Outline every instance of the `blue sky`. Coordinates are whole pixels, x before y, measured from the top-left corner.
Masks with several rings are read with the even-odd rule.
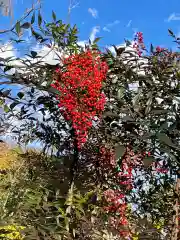
[[[158,45],[175,48],[172,40],[168,35],[168,27],[176,33],[180,35],[180,0],[145,0],[135,0],[137,1],[129,0],[78,0],[74,0],[76,7],[72,9],[71,16],[71,24],[77,24],[80,32],[79,34],[80,40],[87,40],[92,32],[93,28],[97,36],[103,37],[99,45],[104,46],[112,44],[122,44],[125,38],[132,39],[134,31],[142,31],[144,34],[145,41],[148,45],[151,41],[154,45]],[[45,19],[49,20],[51,17],[51,12],[53,9],[56,13],[58,18],[67,21],[67,16],[69,0],[42,0],[42,13]],[[14,0],[14,21],[22,16],[25,9],[30,7],[33,1],[34,0]],[[4,29],[10,25],[10,18],[2,16],[0,18],[0,29]]]

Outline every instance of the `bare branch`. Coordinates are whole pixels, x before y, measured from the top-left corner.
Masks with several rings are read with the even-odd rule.
[[[76,2],[76,0],[69,0],[68,13],[67,23],[70,23],[70,17],[71,13],[74,8],[78,7],[79,3],[80,2]]]
[[[32,8],[26,10],[26,12],[19,21],[20,22],[27,18],[34,10],[38,10],[40,8],[35,8],[35,5],[33,5]],[[16,26],[16,25],[17,24],[13,25],[13,27],[9,29],[5,30],[0,30],[0,34],[2,34],[10,32],[14,30]]]

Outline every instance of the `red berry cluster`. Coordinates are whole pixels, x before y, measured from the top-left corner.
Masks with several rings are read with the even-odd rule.
[[[103,193],[106,201],[108,204],[108,206],[104,207],[104,210],[110,215],[109,220],[110,225],[117,230],[118,230],[120,235],[127,236],[129,235],[128,226],[128,222],[126,214],[127,208],[127,204],[125,198],[125,194],[121,193],[121,191],[119,190],[115,190],[109,189]]]
[[[126,149],[126,153],[123,157],[122,163],[121,164],[121,168],[119,172],[117,174],[118,179],[120,180],[119,183],[120,184],[125,186],[125,190],[127,191],[133,189],[133,170],[137,167],[141,165],[142,165],[142,161],[143,155],[141,154],[135,154],[134,151],[129,148]]]
[[[161,53],[165,51],[167,50],[164,48],[162,48],[159,46],[156,47],[156,51],[157,53]]]
[[[131,148],[127,148],[122,160],[121,165],[118,170],[118,171],[115,176],[116,188],[115,190],[110,188],[104,192],[104,196],[107,203],[107,205],[104,209],[109,215],[109,220],[110,226],[111,226],[117,230],[121,236],[128,238],[131,234],[129,230],[129,224],[127,216],[127,210],[126,193],[134,188],[133,183],[133,171],[137,166],[142,165],[143,154],[135,154],[132,150]],[[102,147],[100,153],[101,151],[102,156],[100,159],[102,163],[102,160],[104,160],[105,167],[109,162],[109,169],[114,168],[118,165],[117,164],[115,160],[115,156],[114,152],[111,151],[104,147]],[[149,152],[148,155],[150,154]]]
[[[169,168],[166,166],[161,162],[155,162],[151,165],[154,167],[155,171],[155,173],[159,173],[166,174],[169,172]]]
[[[126,192],[126,190],[131,190],[132,188],[132,167],[129,167],[128,164],[127,160],[129,160],[126,155],[123,158],[121,166],[119,170],[115,175],[115,179],[113,180],[116,185],[115,188],[117,189],[111,189],[111,187],[104,192],[104,197],[106,202],[106,206],[104,208],[105,212],[109,215],[109,222],[110,226],[117,230],[121,236],[127,237],[130,236],[128,219],[127,218],[127,204],[125,196]],[[102,169],[108,169],[109,166],[109,172],[114,169],[115,170],[117,166],[117,163],[115,159],[115,152],[111,149],[106,148],[108,147],[103,146],[101,147],[100,148],[100,156],[99,158]],[[114,188],[113,185],[112,188]]]
[[[104,197],[106,202],[106,206],[104,208],[105,212],[110,216],[108,218],[110,226],[117,230],[120,236],[122,236],[127,239],[131,239],[130,224],[128,221],[127,210],[126,194],[134,188],[134,176],[133,171],[136,171],[136,169],[140,169],[143,165],[143,158],[151,156],[151,152],[148,151],[143,153],[135,154],[131,147],[128,147],[122,159],[121,165],[118,170],[118,171],[115,175],[114,181],[115,185],[115,188],[110,186],[110,188],[104,192]],[[109,167],[109,171],[116,168],[117,164],[115,159],[115,155],[113,151],[103,146],[100,148],[100,152],[103,156],[99,158],[101,162],[101,167],[105,166],[105,169],[107,169],[107,164]],[[163,163],[158,162],[158,163],[155,162],[150,165],[154,167],[155,173],[160,173],[167,174],[169,170],[165,167]],[[103,164],[104,161],[104,166]]]
[[[139,56],[141,56],[143,52],[143,51],[145,48],[143,36],[143,33],[141,32],[137,32],[135,36],[134,41],[133,48],[135,48],[136,49]]]
[[[108,68],[107,64],[101,60],[100,53],[97,51],[86,50],[85,52],[79,54],[75,54],[70,56],[63,60],[64,70],[58,69],[57,68],[55,82],[52,86],[57,89],[60,93],[59,102],[59,107],[65,118],[72,121],[72,126],[75,131],[76,136],[78,144],[79,150],[86,141],[88,132],[92,125],[92,122],[95,117],[99,117],[104,109],[105,101],[105,96],[102,92],[102,87],[103,81],[106,79],[106,75]]]
[[[103,146],[101,146],[99,152],[100,152],[99,161],[101,167],[103,167],[103,169],[108,169],[115,168],[117,164],[116,159],[115,161],[115,157],[114,150],[112,149],[108,149],[107,147]]]
[[[165,60],[169,61],[170,60],[174,60],[179,58],[178,53],[170,51],[166,48],[163,48],[159,46],[157,46],[155,50],[156,50],[154,53],[155,55],[160,57],[159,60],[162,59],[163,61]]]

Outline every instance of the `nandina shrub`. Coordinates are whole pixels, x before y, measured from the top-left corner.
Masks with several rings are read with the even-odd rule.
[[[98,51],[86,50],[85,52],[77,54],[72,55],[62,60],[64,68],[57,68],[55,75],[55,81],[52,86],[57,89],[60,93],[59,102],[59,107],[62,113],[66,119],[72,121],[72,127],[74,130],[78,145],[78,148],[81,148],[84,143],[86,142],[88,131],[92,126],[92,121],[95,120],[95,117],[100,117],[105,105],[105,96],[102,92],[103,81],[105,81],[106,75],[108,68],[106,63],[101,60],[100,54]]]
[[[108,218],[109,226],[113,229],[118,233],[120,237],[124,237],[126,239],[131,236],[130,223],[128,219],[128,211],[129,213],[127,197],[128,195],[134,187],[134,176],[133,171],[135,171],[142,166],[142,161],[145,156],[142,154],[136,154],[132,151],[131,147],[126,147],[124,154],[121,159],[121,164],[119,165],[115,158],[115,152],[112,151],[112,149],[109,150],[103,147],[101,150],[102,157],[100,159],[103,168],[103,163],[107,170],[107,164],[109,161],[109,170],[112,169],[112,174],[114,171],[114,176],[113,180],[108,189],[104,191],[104,198],[105,202],[104,211],[106,215],[107,213]],[[108,175],[108,182],[112,176]],[[104,155],[105,157],[107,159],[104,159]],[[102,163],[102,158],[104,161]]]
[[[104,174],[108,184],[105,184],[105,189],[103,194],[104,200],[103,207],[103,211],[106,216],[108,223],[109,229],[110,227],[114,233],[114,231],[121,237],[127,238],[134,236],[132,229],[132,220],[129,219],[129,202],[132,191],[136,191],[138,174],[140,172],[144,169],[144,166],[150,170],[152,167],[154,173],[158,174],[158,168],[152,163],[147,166],[146,160],[151,158],[151,153],[149,152],[136,153],[132,150],[132,146],[128,146],[125,150],[124,154],[120,160],[120,163],[115,157],[115,151],[110,147],[104,146],[106,145],[101,145],[99,149],[98,155],[97,159],[103,176]]]
[[[140,57],[145,49],[143,34],[142,32],[137,32],[135,36],[134,41],[133,48],[136,49],[137,52]]]

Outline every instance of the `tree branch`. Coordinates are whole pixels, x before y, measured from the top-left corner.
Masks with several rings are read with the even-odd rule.
[[[33,4],[32,8],[28,9],[27,8],[26,15],[25,13],[23,17],[22,15],[22,18],[17,22],[21,22],[29,16],[33,11],[38,9],[39,8],[35,9],[35,7]],[[17,24],[13,25],[14,26],[9,29],[5,30],[0,30],[0,34],[2,34],[6,33],[11,32],[15,29],[16,25]]]

